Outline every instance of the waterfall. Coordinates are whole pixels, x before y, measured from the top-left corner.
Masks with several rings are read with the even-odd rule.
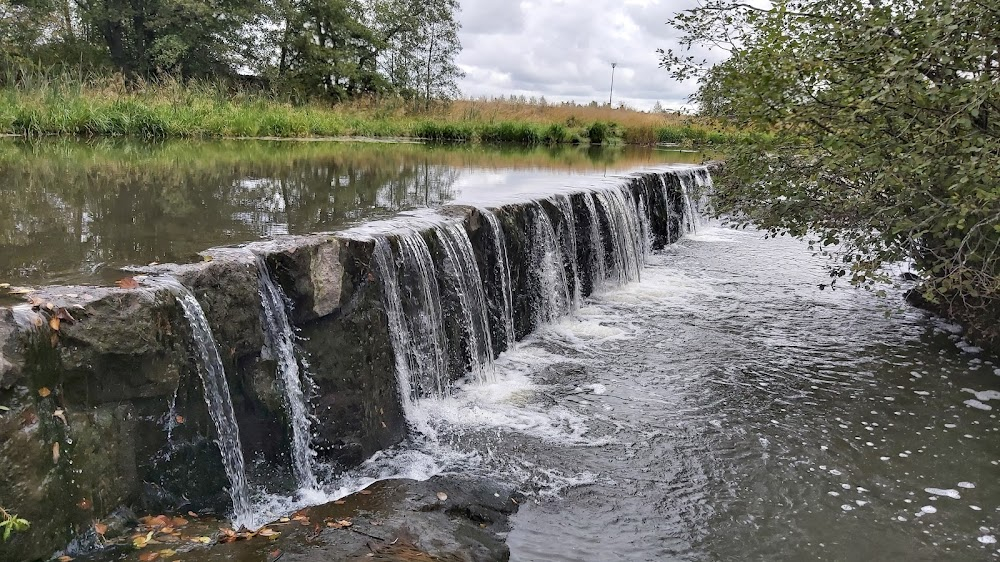
[[[298,485],[305,489],[316,489],[317,482],[313,469],[314,452],[311,448],[309,411],[305,390],[311,386],[295,355],[294,346],[294,333],[288,315],[285,294],[274,281],[266,263],[261,256],[256,256],[260,295],[262,304],[262,325],[266,343],[277,362],[279,379],[283,393],[292,433],[291,453],[293,471]]]
[[[458,296],[462,318],[462,327],[469,349],[469,365],[471,372],[482,380],[492,371],[493,357],[493,348],[490,334],[485,294],[473,247],[465,229],[460,224],[445,224],[436,226],[435,231],[449,266],[444,268],[445,273],[452,276],[456,286],[459,287]]]
[[[245,471],[245,465],[240,443],[239,432],[225,371],[212,331],[202,308],[191,291],[171,277],[158,281],[175,295],[191,328],[193,340],[199,361],[197,370],[204,388],[204,397],[208,411],[218,434],[217,442],[230,486],[228,491],[233,503],[233,524],[237,527],[247,524],[252,518],[249,487]]]
[[[409,230],[398,235],[398,257],[387,238],[376,238],[375,260],[378,273],[384,284],[383,297],[390,324],[390,334],[398,371],[402,382],[401,389],[404,401],[412,401],[422,396],[447,396],[451,385],[448,375],[447,343],[438,282],[430,251],[422,235],[417,230]]]
[[[607,259],[601,227],[594,193],[585,194],[583,198],[588,211],[591,247],[592,265],[591,263],[592,271],[591,277],[593,286],[592,290],[596,291],[608,280],[607,267]]]
[[[412,338],[400,297],[397,268],[390,243],[384,238],[375,239],[374,259],[376,271],[383,284],[382,295],[387,317],[389,336],[394,354],[397,377],[397,383],[404,413],[409,421],[414,419],[412,412],[417,390],[414,386],[414,374],[411,370],[411,355],[415,353]]]
[[[507,249],[506,238],[498,218],[491,210],[479,209],[480,213],[484,216],[492,231],[492,239],[498,268],[497,275],[501,283],[500,292],[502,303],[502,319],[504,324],[505,350],[513,350],[515,343],[513,304],[513,294],[511,284],[510,264]]]
[[[536,325],[548,323],[569,312],[572,301],[568,285],[562,252],[552,223],[541,204],[536,202],[532,206],[533,222],[532,254],[533,264],[539,278],[535,315]]]
[[[552,197],[562,217],[561,230],[563,240],[562,247],[563,256],[568,261],[568,265],[573,277],[572,304],[573,311],[578,309],[582,302],[582,294],[578,258],[578,250],[576,233],[575,218],[570,197],[564,194]]]
[[[462,223],[436,218],[374,236],[373,267],[382,284],[382,295],[404,412],[411,425],[418,425],[416,404],[421,398],[450,396],[455,377],[469,375],[480,380],[491,373],[496,352],[514,347],[516,325],[523,321],[534,327],[553,322],[579,307],[586,289],[580,279],[590,279],[590,292],[599,291],[609,280],[619,285],[639,281],[656,237],[674,241],[679,229],[692,232],[697,226],[698,190],[712,180],[707,173],[679,172],[643,178],[617,187],[602,187],[586,193],[555,195],[511,208],[515,219],[507,225],[492,210],[477,209],[490,230],[475,239],[486,247],[477,249]],[[528,303],[515,301],[514,282],[530,291]],[[519,255],[511,255],[508,240],[516,242]],[[519,229],[505,232],[504,227]]]
[[[678,175],[684,206],[684,215],[685,231],[688,233],[697,233],[700,222],[700,216],[696,210],[696,206],[693,201],[691,192],[693,187],[697,192],[698,184],[698,176],[694,173],[685,174],[679,173]]]
[[[641,254],[642,250],[641,236],[637,207],[628,201],[623,190],[607,190],[594,193],[597,200],[608,218],[610,239],[612,243],[613,274],[617,279],[619,285],[640,280],[640,273],[644,263],[644,258]],[[629,193],[628,200],[633,199]]]

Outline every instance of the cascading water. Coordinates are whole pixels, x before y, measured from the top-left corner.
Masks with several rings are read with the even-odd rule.
[[[266,344],[277,363],[279,377],[292,432],[291,450],[293,471],[299,486],[305,489],[316,489],[317,482],[313,467],[314,452],[311,447],[309,410],[305,391],[311,386],[295,355],[294,333],[288,316],[286,298],[283,291],[276,284],[264,259],[258,255],[256,259],[263,314],[262,323]]]
[[[582,293],[578,257],[578,250],[576,233],[575,218],[570,197],[564,194],[552,197],[561,216],[561,230],[563,241],[563,255],[567,260],[573,278],[572,305],[573,310],[578,309],[582,301]]]
[[[540,203],[536,202],[532,205],[533,221],[533,263],[539,279],[535,313],[536,325],[548,323],[568,313],[572,302],[561,249],[551,221]]]
[[[610,238],[612,243],[613,273],[619,284],[639,281],[644,260],[641,229],[636,204],[626,200],[625,190],[606,190],[595,193],[595,197],[601,207],[605,210],[610,230]],[[632,199],[630,192],[627,199]]]
[[[684,217],[685,231],[689,233],[697,233],[700,221],[699,215],[696,211],[696,207],[692,198],[692,191],[698,191],[698,175],[694,172],[689,173],[679,173],[678,176],[685,209]]]
[[[594,193],[585,194],[583,198],[588,211],[591,249],[592,263],[590,264],[592,269],[593,291],[597,290],[608,280],[607,267],[607,258]]]
[[[425,240],[418,231],[411,230],[398,234],[398,260],[390,242],[384,238],[376,238],[375,260],[379,275],[385,284],[383,295],[385,306],[390,318],[390,334],[400,378],[406,380],[401,391],[410,402],[422,396],[447,396],[451,385],[448,375],[447,343],[439,288],[432,256]]]
[[[493,357],[493,348],[490,333],[485,293],[472,244],[464,228],[457,224],[442,224],[435,228],[436,235],[447,258],[448,266],[444,268],[446,274],[452,276],[459,291],[458,297],[462,316],[462,328],[469,347],[469,370],[482,381],[492,369]]]
[[[229,492],[233,505],[233,523],[235,527],[248,526],[252,518],[250,494],[240,442],[239,433],[229,387],[220,355],[210,326],[202,308],[193,294],[174,278],[164,278],[156,282],[171,291],[176,297],[191,328],[193,340],[199,361],[197,370],[204,388],[204,400],[218,435],[217,440],[225,470],[230,483]]]
[[[499,279],[501,284],[500,291],[502,302],[502,318],[504,325],[505,349],[510,350],[514,349],[515,341],[513,306],[513,295],[511,285],[511,279],[510,266],[505,235],[498,218],[492,211],[481,209],[479,211],[486,220],[492,231],[493,250],[496,257]]]

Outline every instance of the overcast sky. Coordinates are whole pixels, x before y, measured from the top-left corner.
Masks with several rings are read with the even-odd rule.
[[[617,62],[614,100],[642,109],[649,109],[658,100],[666,107],[677,108],[683,106],[695,87],[690,83],[676,83],[658,65],[657,49],[674,47],[675,31],[666,23],[674,13],[692,4],[691,0],[462,0],[462,50],[457,62],[467,75],[459,84],[466,97],[509,95],[545,96],[548,101],[608,102],[612,62]]]

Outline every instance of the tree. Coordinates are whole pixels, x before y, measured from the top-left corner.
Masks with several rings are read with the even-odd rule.
[[[740,224],[754,223],[772,232],[810,238],[840,260],[832,274],[862,285],[886,279],[885,265],[910,259],[925,276],[924,296],[958,310],[973,311],[973,315],[1000,308],[1000,183],[994,177],[1000,166],[1000,3],[996,0],[903,0],[886,3],[866,0],[816,0],[778,1],[765,10],[734,0],[706,0],[700,7],[678,14],[671,23],[682,32],[684,51],[662,51],[662,64],[678,79],[699,78],[701,87],[695,98],[704,113],[725,118],[753,132],[750,144],[733,148],[717,187],[716,208]],[[715,66],[692,54],[703,48],[722,50],[728,57]]]
[[[457,0],[367,0],[366,8],[371,26],[384,46],[379,55],[380,68],[395,90],[406,98],[422,98],[427,106],[434,97],[446,99],[457,94],[457,80],[464,75],[454,62],[462,48],[458,34],[460,27],[457,17],[460,7]]]
[[[76,0],[80,18],[104,44],[115,67],[129,76],[153,76],[160,72],[182,74],[187,77],[224,75],[232,73],[241,61],[241,53],[249,34],[249,29],[264,13],[263,5],[257,0]]]

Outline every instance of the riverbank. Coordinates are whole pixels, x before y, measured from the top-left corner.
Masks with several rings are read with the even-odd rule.
[[[321,103],[293,104],[262,93],[247,94],[204,85],[169,84],[128,87],[118,83],[95,85],[56,80],[27,85],[8,86],[0,91],[0,134],[25,136],[126,137],[149,139],[182,138],[260,138],[367,137],[479,143],[562,144],[610,144],[649,145],[663,143],[690,145],[722,145],[746,142],[757,135],[719,127],[708,121],[672,113],[652,113],[606,107],[547,105],[501,101],[464,100],[418,109],[397,100],[332,105]]]

